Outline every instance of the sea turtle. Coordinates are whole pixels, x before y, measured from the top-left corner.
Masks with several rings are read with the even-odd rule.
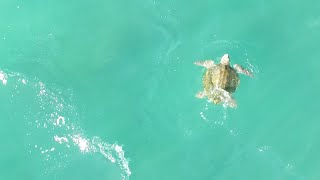
[[[203,81],[202,79],[204,90],[197,93],[195,97],[200,98],[208,97],[209,101],[213,102],[215,104],[222,102],[226,105],[230,107],[235,108],[237,105],[236,101],[232,98],[232,93],[234,93],[240,82],[240,79],[238,73],[241,73],[251,77],[253,77],[252,73],[240,65],[235,64],[231,68],[229,61],[229,54],[223,55],[219,64],[215,64],[213,60],[198,61],[193,63],[196,65],[205,67],[206,69],[203,76]]]

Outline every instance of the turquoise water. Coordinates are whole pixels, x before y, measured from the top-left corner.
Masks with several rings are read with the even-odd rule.
[[[318,71],[320,55],[318,50],[320,35],[319,1],[294,2],[290,1],[193,1],[125,1],[23,1],[1,0],[0,5],[0,115],[1,152],[0,157],[0,179],[16,180],[25,179],[31,180],[108,179],[158,180],[167,179],[212,179],[223,180],[236,179],[283,180],[320,179],[318,153],[320,149],[318,98],[320,87]],[[235,95],[238,105],[236,110],[210,104],[205,100],[197,99],[193,96],[201,89],[201,77],[203,70],[192,63],[197,60],[217,59],[227,52],[230,56],[232,63],[238,63],[253,71],[254,79],[241,75],[241,83]]]

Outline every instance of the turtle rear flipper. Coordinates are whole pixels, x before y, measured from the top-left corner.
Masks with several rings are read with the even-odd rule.
[[[225,101],[225,104],[230,107],[232,108],[236,108],[237,107],[237,103],[236,103],[235,99],[231,98],[227,101]]]
[[[193,63],[198,66],[202,66],[206,68],[210,68],[214,66],[215,66],[215,64],[213,60],[206,60],[202,61],[197,61]]]
[[[200,91],[202,92],[199,92],[194,96],[200,99],[206,98],[205,97],[206,95],[204,91]]]
[[[223,104],[232,108],[236,108],[237,106],[236,100],[232,97],[230,93],[225,90],[220,88],[216,88],[214,91],[218,92],[220,97],[223,102]]]
[[[240,65],[238,64],[234,64],[233,68],[238,72],[236,73],[241,73],[251,77],[253,77],[253,74],[251,72]]]

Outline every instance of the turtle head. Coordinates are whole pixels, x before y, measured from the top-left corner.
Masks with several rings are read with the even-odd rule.
[[[224,65],[229,65],[229,56],[230,55],[226,54],[222,56],[220,63]]]

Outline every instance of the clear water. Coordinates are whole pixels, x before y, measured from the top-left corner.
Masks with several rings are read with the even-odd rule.
[[[225,1],[151,1],[147,0],[121,1],[23,1],[1,0],[0,5],[0,133],[1,137],[0,170],[0,179],[57,180],[77,179],[81,180],[98,179],[186,179],[237,179],[284,180],[319,179],[319,128],[318,93],[320,89],[318,74],[320,54],[318,50],[320,35],[320,23],[319,2],[314,0],[300,2],[249,0],[239,2]],[[238,109],[225,109],[194,97],[201,88],[202,69],[193,65],[194,60],[217,59],[228,52],[232,63],[240,63],[255,73],[255,79],[241,76],[241,84],[235,95],[238,105]]]

